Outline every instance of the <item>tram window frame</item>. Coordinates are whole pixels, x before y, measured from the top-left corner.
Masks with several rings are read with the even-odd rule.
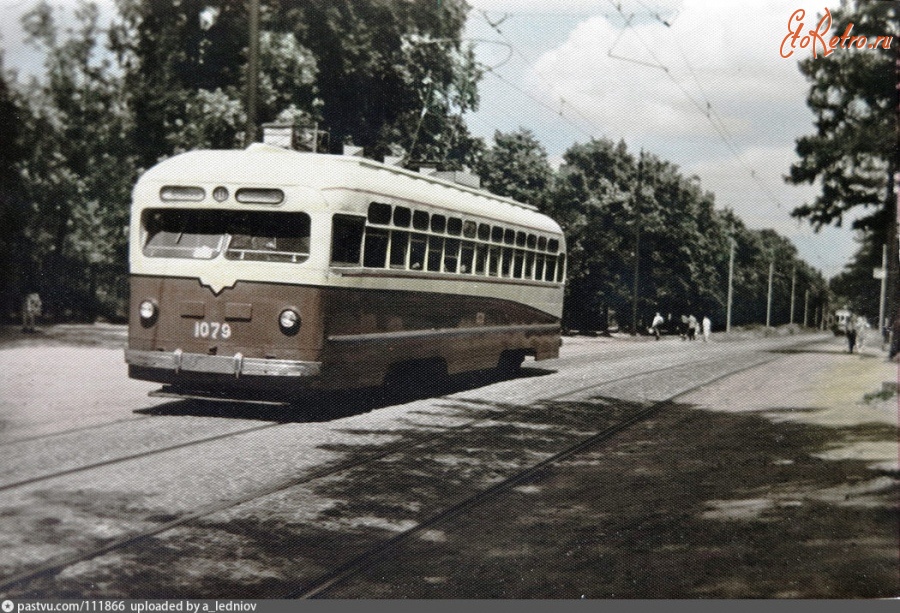
[[[418,271],[424,270],[428,251],[428,234],[414,232],[410,233],[409,244],[409,250],[408,269]]]
[[[225,259],[233,261],[255,261],[293,263],[306,262],[310,254],[311,220],[307,213],[297,212],[285,213],[279,212],[247,211],[225,213],[223,221],[228,227],[228,239],[224,251]]]
[[[386,268],[390,239],[389,229],[367,227],[363,248],[363,266],[367,268]]]
[[[446,216],[439,214],[431,214],[430,228],[433,233],[442,234],[446,233],[447,225],[447,220]]]
[[[524,268],[523,270],[525,257],[524,251],[520,249],[515,249],[513,256],[512,277],[519,279],[523,278]]]
[[[442,236],[433,234],[428,236],[428,248],[426,260],[426,270],[430,272],[442,272],[444,248],[446,239]]]
[[[536,235],[529,233],[526,240],[526,247],[533,250],[536,246],[537,239]]]
[[[469,220],[465,220],[463,223],[463,229],[462,233],[464,238],[473,239],[477,237],[478,225],[476,222]]]
[[[474,246],[473,273],[478,276],[485,276],[486,272],[486,261],[488,249],[487,245],[480,243],[475,243]]]
[[[420,210],[414,210],[413,212],[412,221],[413,229],[421,231],[427,231],[429,228],[429,224],[430,216],[428,212]]]
[[[443,267],[443,272],[457,274],[459,269],[459,257],[461,245],[460,239],[454,238],[447,238],[444,244]]]
[[[412,211],[410,208],[401,206],[395,206],[394,208],[392,220],[394,226],[405,228],[409,228],[412,220]]]
[[[534,277],[533,273],[536,254],[532,251],[529,250],[525,252],[525,265],[523,274],[523,278],[528,279],[533,279]]]
[[[362,262],[362,245],[366,227],[366,217],[356,215],[340,214],[335,214],[332,219],[331,246],[331,265],[338,267],[360,267]]]
[[[487,260],[487,272],[489,277],[498,277],[500,268],[499,264],[501,255],[500,251],[501,247],[494,245],[488,247]]]
[[[463,224],[462,219],[458,217],[449,217],[447,220],[447,225],[446,230],[448,235],[453,236],[461,236],[462,232]]]
[[[391,223],[392,213],[392,205],[374,201],[369,204],[367,215],[367,219],[370,224],[383,225],[388,225]]]
[[[524,247],[526,243],[526,233],[522,231],[516,231],[515,245],[519,247]]]
[[[544,281],[553,282],[556,276],[556,272],[557,258],[554,256],[547,256],[545,262]]]
[[[537,245],[537,249],[540,251],[545,251],[547,246],[547,238],[544,236],[539,236],[538,238]]]
[[[403,230],[392,230],[390,238],[390,253],[388,265],[392,269],[407,269],[407,256],[409,249],[409,241],[410,232]]]
[[[459,274],[473,275],[476,249],[476,243],[464,240],[462,241],[460,246],[459,269]]]
[[[509,228],[504,230],[503,240],[504,244],[509,245],[513,245],[515,241],[515,231]]]
[[[547,250],[552,253],[556,253],[559,252],[560,244],[559,240],[554,238],[548,239]]]
[[[504,229],[499,226],[491,226],[491,235],[490,240],[494,243],[498,243],[498,244],[503,242]]]
[[[510,247],[502,247],[502,255],[500,265],[500,276],[506,278],[510,278],[512,269],[513,249]]]
[[[477,231],[477,238],[482,241],[489,241],[491,233],[491,226],[486,223],[479,223]]]

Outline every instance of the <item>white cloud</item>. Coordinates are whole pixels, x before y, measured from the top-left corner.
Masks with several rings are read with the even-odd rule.
[[[637,12],[632,27],[622,28],[630,11],[593,16],[582,21],[563,44],[543,54],[526,80],[526,86],[552,104],[563,97],[607,133],[630,139],[707,135],[716,139],[721,138],[705,115],[709,105],[734,138],[757,131],[756,139],[768,137],[765,127],[773,115],[783,116],[785,104],[795,111],[806,112],[803,103],[808,86],[797,70],[796,58],[782,59],[778,50],[787,30],[787,21],[793,11],[805,4],[809,15],[815,15],[821,4],[794,0],[748,3],[741,8],[737,3],[685,0],[668,26],[658,19]]]

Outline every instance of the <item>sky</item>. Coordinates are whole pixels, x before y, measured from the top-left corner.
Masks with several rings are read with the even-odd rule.
[[[546,149],[552,164],[558,165],[569,146],[595,138],[623,140],[633,154],[642,149],[679,166],[685,176],[697,175],[704,190],[714,192],[717,208],[732,208],[751,229],[772,228],[795,243],[801,257],[828,277],[838,274],[858,248],[847,218],[843,228],[827,228],[815,233],[808,223],[791,218],[790,210],[815,198],[818,186],[786,184],[783,178],[796,158],[794,150],[796,138],[814,133],[813,116],[805,102],[809,85],[796,66],[811,50],[796,48],[791,58],[781,58],[781,45],[796,10],[804,10],[805,30],[816,27],[819,15],[838,2],[829,0],[467,0],[472,6],[464,35],[474,46],[478,60],[491,68],[479,84],[480,108],[465,117],[472,133],[491,142],[495,132],[529,128]],[[0,0],[0,47],[4,52],[4,66],[26,73],[39,70],[39,60],[22,42],[17,18],[37,0]],[[110,15],[114,0],[99,0],[102,12]],[[55,0],[54,4],[72,7],[76,0]]]
[[[510,131],[523,126],[534,133],[556,165],[570,145],[595,137],[624,141],[633,154],[643,149],[677,165],[685,176],[698,176],[704,189],[714,193],[717,207],[734,209],[750,229],[771,228],[794,241],[802,258],[829,277],[839,272],[858,248],[848,217],[841,228],[826,228],[815,234],[810,225],[789,216],[793,208],[816,199],[818,185],[789,186],[783,178],[796,158],[796,138],[814,133],[813,115],[805,103],[810,84],[798,70],[797,62],[811,55],[810,49],[796,49],[791,57],[781,58],[781,47],[794,11],[804,9],[804,31],[815,28],[824,9],[838,4],[833,1],[777,0],[468,0],[472,6],[466,32],[481,62],[492,67],[480,84],[481,107],[467,118],[470,131],[491,141],[495,130]]]

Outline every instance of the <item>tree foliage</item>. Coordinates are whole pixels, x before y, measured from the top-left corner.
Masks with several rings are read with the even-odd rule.
[[[460,38],[466,14],[465,4],[458,0],[437,3],[384,0],[315,0],[303,3],[261,1],[260,65],[258,123],[287,119],[305,127],[315,125],[330,135],[329,149],[337,153],[347,141],[363,146],[372,158],[399,152],[414,160],[441,161],[454,168],[467,162],[472,142],[460,114],[477,106],[476,82],[480,77],[471,49],[463,46]],[[142,163],[146,165],[183,148],[241,146],[244,139],[244,95],[248,55],[247,4],[244,0],[186,0],[176,3],[147,0],[118,0],[122,18],[113,35],[113,47],[126,67],[128,91],[133,92],[137,134],[145,135],[140,145]]]
[[[846,273],[871,278],[871,268],[881,265],[881,246],[887,244],[890,250],[888,273],[889,312],[900,312],[897,298],[898,276],[897,205],[895,177],[900,168],[897,161],[899,149],[897,82],[900,63],[897,46],[900,41],[900,5],[895,2],[870,2],[842,0],[840,7],[832,12],[832,31],[843,33],[851,23],[853,34],[869,36],[873,40],[876,35],[893,36],[891,47],[837,49],[829,57],[809,58],[800,63],[800,70],[811,82],[807,103],[815,115],[816,133],[799,139],[796,148],[800,160],[791,167],[789,181],[795,183],[821,183],[821,192],[814,201],[796,208],[792,215],[809,220],[816,229],[829,224],[842,225],[846,215],[858,216],[852,226],[861,231],[862,248]],[[843,291],[870,286],[860,278],[851,283],[846,279],[839,283]]]
[[[604,329],[616,322],[629,329],[646,329],[656,310],[677,323],[682,315],[709,316],[719,329],[726,325],[729,243],[735,241],[735,273],[732,323],[739,325],[766,321],[769,264],[774,261],[778,270],[773,279],[772,324],[802,323],[805,292],[809,291],[820,309],[826,298],[825,282],[819,273],[798,259],[796,249],[789,241],[770,230],[749,230],[731,210],[715,210],[713,195],[702,190],[696,177],[684,177],[676,166],[649,153],[631,154],[624,143],[598,139],[570,147],[558,174],[550,169],[544,150],[525,129],[510,133],[496,133],[494,146],[486,152],[479,169],[483,180],[493,191],[538,205],[560,222],[567,237],[568,279],[564,318],[566,327],[582,330]],[[638,261],[637,321],[632,321],[636,256]],[[789,302],[795,273],[796,277],[794,314],[792,319]],[[639,229],[640,247],[635,254]]]
[[[565,325],[580,329],[602,329],[614,314],[624,326],[641,328],[655,312],[709,314],[719,328],[724,322],[728,249],[732,238],[737,242],[735,324],[764,321],[768,263],[779,261],[774,323],[785,323],[785,265],[797,269],[801,284],[820,295],[825,286],[816,272],[798,261],[791,243],[773,233],[748,231],[732,212],[715,210],[713,197],[672,164],[651,154],[629,152],[624,144],[599,139],[570,147],[560,172],[552,171],[545,150],[530,131],[496,132],[492,148],[469,135],[462,113],[477,106],[480,71],[461,35],[467,8],[462,0],[437,2],[384,0],[309,0],[301,4],[262,0],[258,121],[285,120],[301,126],[316,124],[331,135],[330,148],[336,151],[348,140],[364,147],[368,156],[402,155],[411,167],[425,162],[448,169],[477,168],[486,189],[536,205],[559,220],[568,237],[568,276]],[[23,289],[36,284],[51,315],[85,318],[122,315],[125,306],[127,222],[131,187],[141,170],[185,148],[242,147],[247,119],[244,100],[247,54],[245,0],[117,0],[120,12],[108,29],[100,27],[97,6],[82,0],[73,11],[71,29],[60,28],[54,7],[42,0],[25,17],[25,30],[46,59],[44,75],[23,83],[7,72],[0,84],[0,127],[5,141],[0,156],[0,270],[13,272],[1,278],[4,308],[14,310]],[[638,262],[638,317],[631,322],[636,257]]]
[[[60,317],[113,312],[125,297],[121,286],[114,281],[122,278],[126,271],[125,233],[128,217],[128,199],[136,174],[128,142],[130,116],[119,79],[99,50],[100,30],[96,5],[81,1],[74,10],[75,27],[60,29],[51,5],[42,1],[22,19],[29,41],[45,54],[45,78],[32,80],[21,89],[23,152],[17,166],[21,183],[20,197],[28,204],[21,214],[23,223],[19,237],[21,282],[16,285],[41,289],[51,313]]]

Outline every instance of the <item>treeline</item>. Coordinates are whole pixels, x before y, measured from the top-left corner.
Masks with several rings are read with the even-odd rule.
[[[523,130],[510,134],[496,133],[494,146],[482,157],[478,169],[486,187],[496,193],[536,204],[560,222],[567,236],[569,255],[565,326],[580,330],[602,330],[614,323],[633,330],[636,305],[637,329],[647,329],[656,311],[678,320],[682,315],[709,316],[716,327],[723,328],[726,322],[729,261],[734,243],[732,325],[765,323],[768,315],[772,326],[790,322],[818,324],[828,299],[826,284],[821,274],[799,258],[794,244],[771,230],[749,230],[731,210],[715,210],[713,194],[703,191],[697,178],[682,176],[677,166],[648,153],[629,152],[624,144],[601,139],[574,145],[564,154],[564,165],[555,173],[548,163],[546,152],[529,131]],[[771,312],[768,303],[769,271],[773,263]],[[792,289],[794,297],[794,312],[791,316]]]
[[[491,191],[535,204],[559,220],[568,234],[570,256],[565,326],[578,329],[603,329],[614,315],[620,325],[631,328],[637,235],[639,231],[637,319],[643,326],[654,313],[709,315],[718,327],[724,325],[730,243],[735,240],[733,324],[765,323],[769,262],[775,261],[772,324],[790,320],[791,271],[796,271],[795,321],[803,322],[803,299],[808,289],[810,313],[825,302],[825,284],[819,274],[800,260],[790,242],[770,231],[749,231],[732,212],[714,210],[712,195],[703,191],[695,178],[681,176],[677,167],[650,154],[637,155],[619,144],[598,140],[570,147],[559,173],[550,168],[544,150],[526,130],[497,135],[491,147],[469,134],[462,116],[477,107],[481,69],[461,37],[468,9],[463,1],[317,0],[295,3],[261,0],[257,125],[277,119],[324,135],[316,146],[335,153],[350,143],[363,147],[367,157],[400,156],[407,167],[438,163],[443,169],[474,168]],[[192,148],[242,148],[247,141],[246,88],[248,3],[243,0],[185,0],[175,3],[146,0],[117,0],[118,15],[104,24],[95,5],[84,1],[66,15],[68,27],[60,26],[61,9],[40,1],[22,20],[30,41],[46,58],[42,75],[29,78],[0,66],[0,314],[13,318],[26,291],[39,290],[48,316],[58,320],[122,319],[127,302],[127,227],[130,190],[141,172],[161,159]]]

